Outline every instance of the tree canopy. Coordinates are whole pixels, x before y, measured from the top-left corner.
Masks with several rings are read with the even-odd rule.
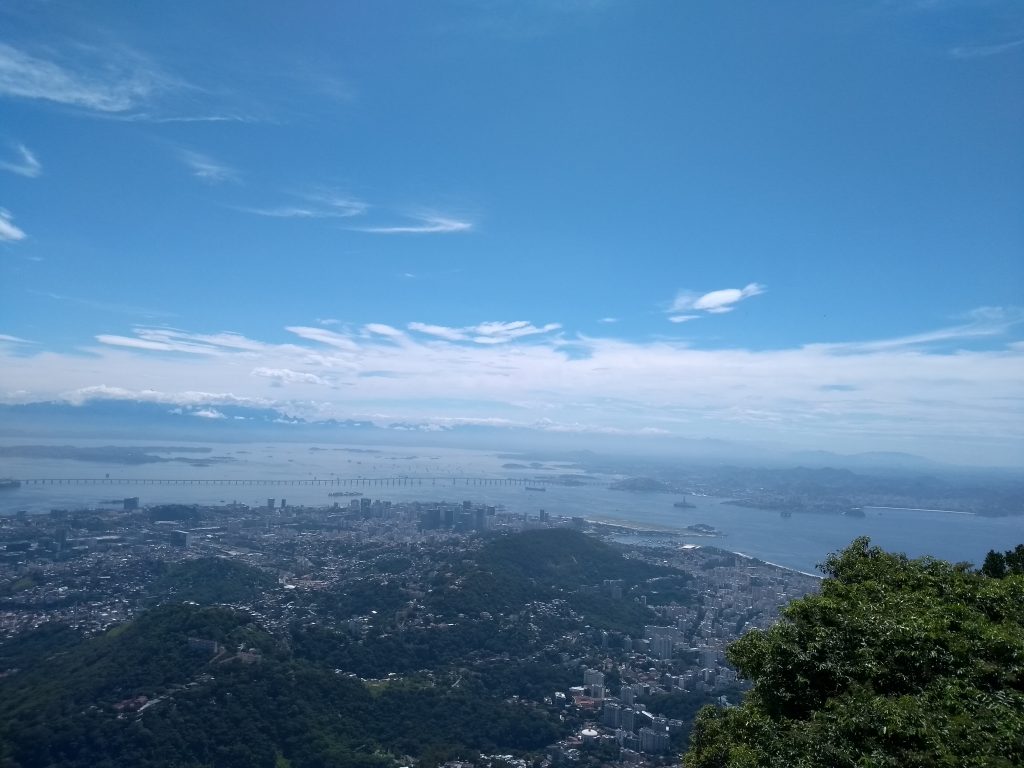
[[[887,553],[861,537],[845,550],[828,558],[822,568],[826,575],[820,593],[794,601],[785,608],[780,622],[768,630],[750,632],[730,647],[727,657],[754,686],[739,707],[703,710],[697,719],[684,765],[688,768],[787,766],[807,768],[942,766],[1018,766],[1024,764],[1024,574],[1004,573],[997,579],[971,570],[968,565]]]

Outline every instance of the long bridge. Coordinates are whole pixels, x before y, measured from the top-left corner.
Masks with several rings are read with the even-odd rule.
[[[123,485],[232,486],[309,486],[342,487],[402,487],[446,485],[453,486],[516,486],[534,488],[545,488],[551,486],[595,485],[597,481],[590,482],[576,479],[570,482],[558,479],[528,478],[495,478],[464,476],[389,477],[325,478],[217,478],[140,478],[107,476],[100,478],[30,478],[19,480],[23,486],[45,486],[66,485],[70,486]]]

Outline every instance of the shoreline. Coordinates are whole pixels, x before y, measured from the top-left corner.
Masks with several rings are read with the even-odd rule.
[[[822,574],[805,571],[795,568],[785,566],[740,552],[732,552],[732,554],[751,560],[755,560],[777,568],[821,580],[825,578]]]
[[[927,512],[935,512],[962,515],[975,516],[976,513],[967,511],[924,508],[916,508],[885,506],[876,506],[872,505],[863,507],[864,510],[881,510],[904,511]]]
[[[622,521],[611,522],[610,518],[584,518],[588,524],[614,527],[638,533],[652,533],[669,535],[683,538],[689,535],[695,538],[705,538],[712,539],[725,537],[713,536],[702,536],[698,534],[688,534],[676,529],[641,528]],[[732,550],[710,543],[702,543],[698,544],[688,543],[689,546],[715,549],[732,554],[747,560],[751,560],[761,563],[786,571],[822,580],[825,578],[822,574],[805,571],[798,568],[786,566],[741,552]]]

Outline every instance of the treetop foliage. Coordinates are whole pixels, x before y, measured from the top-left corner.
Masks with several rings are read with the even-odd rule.
[[[754,685],[741,707],[705,710],[699,715],[685,762],[687,768],[723,768],[734,766],[852,766],[1012,766],[1024,764],[1024,575],[1012,574],[1000,579],[973,572],[968,565],[887,553],[861,537],[822,564],[826,577],[819,593],[793,602],[784,609],[781,622],[766,631],[752,631],[729,647],[728,658]]]

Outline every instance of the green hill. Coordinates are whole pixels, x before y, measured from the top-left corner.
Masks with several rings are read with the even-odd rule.
[[[254,626],[244,614],[221,608],[176,605],[157,608],[103,635],[69,645],[62,639],[53,653],[41,653],[30,665],[0,681],[0,764],[8,768],[63,766],[70,768],[216,766],[220,768],[353,766],[357,768],[384,768],[406,753],[422,758],[426,766],[449,756],[471,755],[478,751],[538,749],[559,736],[559,727],[542,712],[490,696],[485,690],[414,678],[373,689],[322,664],[293,659],[287,647]],[[219,654],[190,647],[189,637],[218,641],[228,649]],[[264,648],[261,656],[235,657],[234,649],[240,644]]]
[[[256,567],[223,558],[207,557],[166,566],[166,571],[158,577],[149,589],[150,593],[163,599],[186,600],[205,605],[229,603],[250,603],[267,591],[275,588],[277,583],[275,578]]]

